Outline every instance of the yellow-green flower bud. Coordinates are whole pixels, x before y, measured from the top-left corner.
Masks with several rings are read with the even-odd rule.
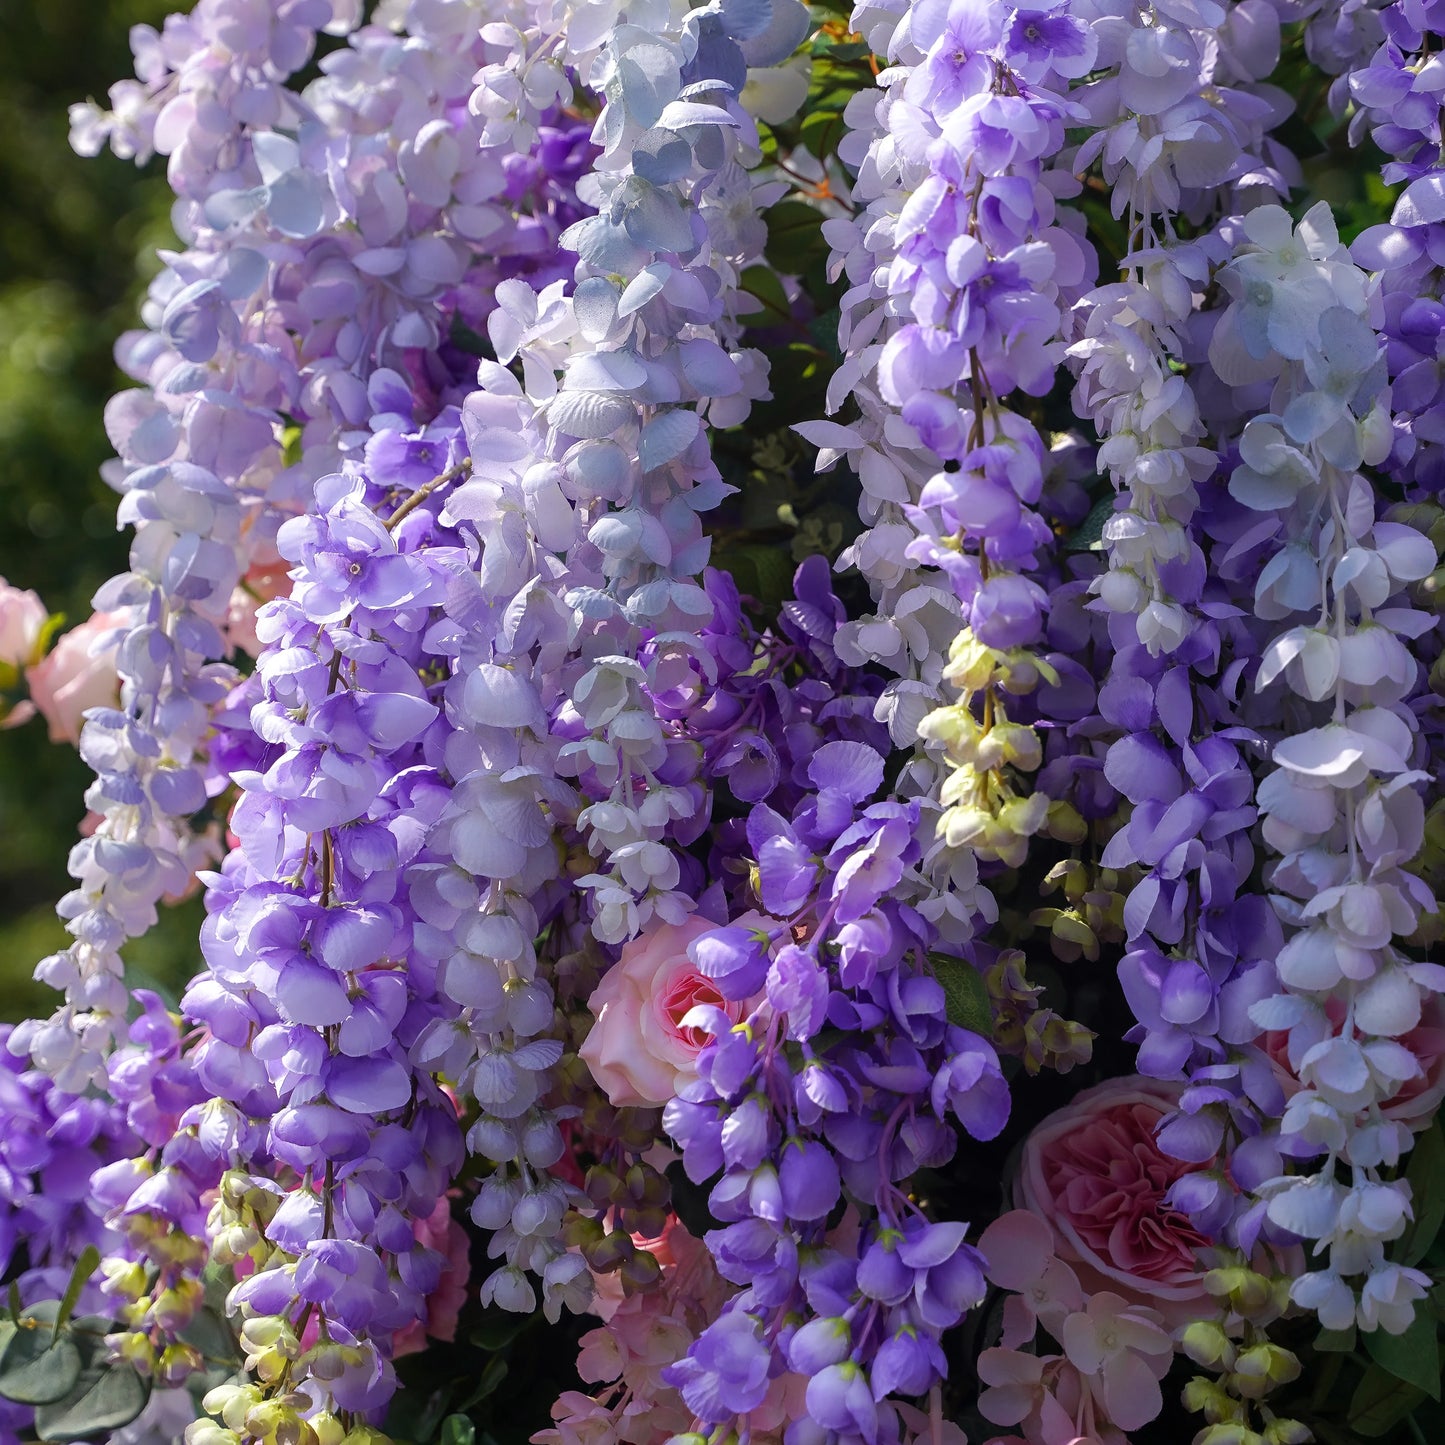
[[[1228,1392],[1217,1380],[1196,1376],[1185,1385],[1182,1398],[1186,1408],[1192,1412],[1202,1413],[1211,1424],[1244,1421],[1244,1406]]]
[[[1235,1346],[1221,1325],[1215,1321],[1200,1320],[1192,1323],[1185,1329],[1181,1342],[1182,1352],[1197,1364],[1215,1370],[1232,1368],[1236,1357]]]
[[[1301,1421],[1285,1418],[1277,1418],[1267,1423],[1262,1433],[1266,1445],[1307,1445],[1315,1439],[1310,1429]]]
[[[1239,1353],[1230,1382],[1240,1395],[1248,1399],[1262,1399],[1278,1386],[1298,1378],[1301,1372],[1300,1362],[1292,1352],[1280,1346],[1267,1342],[1252,1346]]]

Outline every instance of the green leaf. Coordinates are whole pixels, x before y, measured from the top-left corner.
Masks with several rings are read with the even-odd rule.
[[[1317,1352],[1347,1354],[1355,1349],[1357,1337],[1356,1327],[1353,1323],[1345,1330],[1321,1329],[1314,1342],[1314,1348]]]
[[[120,1428],[134,1420],[144,1408],[152,1386],[127,1363],[108,1363],[103,1340],[97,1338],[87,1342],[87,1360],[73,1387],[64,1398],[44,1404],[36,1410],[35,1429],[40,1439],[47,1442],[68,1442],[86,1440]]]
[[[463,1414],[453,1414],[443,1421],[436,1445],[475,1445],[476,1431],[473,1422]]]
[[[100,1252],[93,1243],[85,1247],[75,1264],[57,1313],[52,1332],[52,1343],[59,1338],[61,1331],[69,1321],[84,1287],[100,1264]]]
[[[826,257],[827,249],[821,230],[824,217],[816,208],[798,201],[784,199],[763,212],[768,231],[765,256],[769,264],[781,272],[797,275],[807,271],[812,263],[821,256]]]
[[[501,1356],[495,1355],[490,1358],[474,1391],[467,1398],[457,1403],[460,1409],[469,1409],[495,1393],[505,1379],[509,1371],[508,1361]]]
[[[61,1399],[72,1389],[82,1370],[81,1353],[68,1334],[54,1340],[48,1326],[52,1325],[58,1309],[57,1301],[47,1301],[32,1308],[20,1322],[0,1358],[0,1395],[16,1403],[38,1405]]]
[[[809,151],[821,161],[834,154],[846,131],[843,113],[839,110],[813,110],[803,121],[801,127],[801,139]]]
[[[992,1033],[992,1014],[988,991],[982,975],[970,964],[964,960],[932,952],[929,956],[936,977],[944,990],[946,1014],[949,1022],[989,1039]]]
[[[1410,1185],[1415,1217],[1392,1252],[1392,1258],[1408,1266],[1416,1265],[1425,1255],[1435,1241],[1445,1220],[1445,1138],[1438,1119],[1417,1140],[1410,1158],[1406,1177]]]
[[[1369,1354],[1378,1364],[1396,1378],[1416,1387],[1438,1401],[1440,1397],[1440,1358],[1436,1323],[1431,1314],[1418,1310],[1408,1329],[1400,1335],[1393,1335],[1379,1329],[1364,1335],[1364,1343]]]
[[[761,302],[763,309],[742,318],[745,325],[760,326],[772,326],[791,320],[791,308],[778,277],[773,270],[766,266],[756,265],[746,269],[739,279],[740,288]]]
[[[1097,500],[1083,520],[1064,542],[1064,551],[1069,552],[1104,549],[1103,528],[1115,509],[1115,495],[1111,492]]]
[[[1376,1438],[1384,1435],[1427,1398],[1425,1391],[1402,1381],[1378,1365],[1372,1365],[1362,1378],[1349,1407],[1347,1422],[1359,1435]]]
[[[468,1337],[471,1344],[488,1353],[505,1349],[531,1324],[535,1316],[510,1313],[495,1306],[488,1306],[483,1313],[481,1321],[470,1333]]]

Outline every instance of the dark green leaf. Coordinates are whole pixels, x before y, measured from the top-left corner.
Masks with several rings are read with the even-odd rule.
[[[483,1351],[490,1353],[504,1349],[531,1323],[534,1316],[510,1313],[495,1306],[488,1306],[484,1312],[480,1323],[470,1332],[469,1341]]]
[[[1402,1381],[1376,1364],[1366,1372],[1356,1390],[1348,1411],[1347,1423],[1360,1435],[1376,1439],[1387,1433],[1427,1397],[1426,1392]]]
[[[86,1246],[77,1260],[58,1309],[52,1331],[52,1342],[57,1339],[70,1318],[79,1299],[81,1292],[99,1265],[101,1256],[95,1245],[91,1244]]]
[[[1064,551],[1071,552],[1090,550],[1103,550],[1103,528],[1115,509],[1115,496],[1111,493],[1096,501],[1085,518],[1064,542]]]
[[[1415,1265],[1422,1259],[1436,1239],[1445,1220],[1445,1138],[1438,1119],[1417,1140],[1410,1158],[1406,1177],[1411,1187],[1414,1218],[1392,1252],[1392,1257],[1405,1265]]]
[[[988,991],[982,976],[973,966],[964,960],[933,952],[929,956],[934,972],[944,991],[946,1012],[949,1022],[989,1039],[992,1032],[992,1016]]]
[[[40,1439],[49,1442],[68,1442],[86,1440],[105,1435],[133,1421],[145,1407],[152,1386],[127,1363],[107,1363],[104,1343],[98,1339],[89,1342],[87,1362],[72,1389],[64,1398],[42,1405],[36,1412],[35,1427]]]
[[[773,326],[791,320],[791,309],[778,276],[767,266],[751,266],[743,272],[739,281],[741,289],[754,297],[762,303],[762,311],[743,317],[744,324],[758,326]]]
[[[1357,1337],[1356,1327],[1353,1323],[1345,1330],[1321,1329],[1314,1342],[1314,1347],[1317,1352],[1347,1354],[1355,1348]]]
[[[438,1445],[475,1445],[476,1433],[474,1423],[464,1415],[454,1414],[443,1421],[438,1439]]]
[[[82,1370],[81,1356],[74,1341],[67,1334],[52,1342],[52,1329],[58,1302],[46,1301],[47,1309],[33,1308],[21,1321],[0,1358],[0,1395],[17,1403],[37,1405],[60,1399],[72,1389]]]
[[[1364,1342],[1369,1355],[1393,1376],[1422,1390],[1436,1400],[1440,1400],[1440,1360],[1436,1322],[1431,1314],[1419,1310],[1409,1328],[1400,1335],[1391,1335],[1379,1329],[1365,1335]]]
[[[784,200],[769,208],[763,215],[769,232],[764,256],[769,264],[781,272],[798,275],[806,271],[817,259],[826,257],[827,247],[822,235],[821,227],[824,217],[816,208],[798,201]]]
[[[842,110],[813,110],[804,120],[801,127],[801,137],[804,144],[811,153],[820,160],[833,155],[846,130]]]
[[[468,1397],[457,1403],[460,1409],[470,1409],[496,1392],[508,1374],[509,1367],[506,1359],[497,1354],[490,1358],[474,1391]]]
[[[474,356],[495,360],[495,355],[487,338],[467,325],[458,315],[454,315],[451,326],[448,339],[456,348]]]

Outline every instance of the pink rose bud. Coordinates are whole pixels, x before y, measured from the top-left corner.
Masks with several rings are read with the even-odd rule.
[[[0,682],[7,691],[18,682],[20,671],[34,661],[41,645],[40,640],[48,615],[44,605],[33,591],[18,589],[0,577],[0,674]],[[0,728],[16,727],[35,714],[35,707],[31,702],[21,701],[7,711],[5,701],[0,700]]]
[[[48,617],[46,608],[34,591],[18,589],[0,577],[0,661],[20,670],[33,662],[40,636]]]
[[[129,611],[96,613],[74,629],[64,634],[48,655],[25,672],[33,702],[48,722],[51,741],[78,743],[85,710],[95,707],[116,706],[119,699],[119,683],[115,658],[115,640],[95,651],[96,645],[129,620]]]

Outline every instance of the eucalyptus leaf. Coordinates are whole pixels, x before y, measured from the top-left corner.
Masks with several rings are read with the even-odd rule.
[[[108,1363],[103,1342],[95,1339],[86,1351],[88,1358],[74,1385],[64,1398],[43,1404],[36,1412],[35,1426],[38,1436],[45,1442],[66,1442],[88,1440],[120,1428],[134,1420],[144,1409],[152,1386],[127,1363]]]
[[[1314,1348],[1317,1352],[1347,1354],[1355,1349],[1357,1340],[1356,1326],[1352,1323],[1348,1328],[1343,1330],[1321,1329],[1314,1342]]]
[[[28,1316],[21,1320],[0,1359],[0,1396],[20,1404],[40,1405],[63,1398],[72,1390],[82,1371],[81,1354],[75,1342],[68,1334],[52,1341],[53,1317],[41,1320]]]
[[[1408,1329],[1396,1336],[1379,1329],[1364,1335],[1366,1349],[1375,1362],[1398,1379],[1417,1387],[1436,1400],[1440,1400],[1440,1357],[1436,1322],[1432,1314],[1422,1310],[1417,1312]]]
[[[946,1012],[949,1022],[988,1039],[992,1033],[992,1012],[988,991],[982,975],[970,964],[964,960],[932,952],[929,957],[936,976],[944,991]]]
[[[1427,1398],[1426,1392],[1402,1381],[1380,1366],[1372,1365],[1365,1373],[1352,1399],[1347,1416],[1347,1423],[1357,1434],[1371,1438],[1383,1436]]]

